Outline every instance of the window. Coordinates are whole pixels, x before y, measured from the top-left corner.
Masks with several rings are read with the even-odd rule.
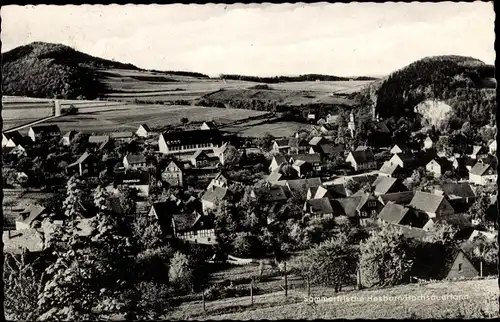
[[[459,263],[458,266],[458,271],[461,272],[462,270],[462,263]]]

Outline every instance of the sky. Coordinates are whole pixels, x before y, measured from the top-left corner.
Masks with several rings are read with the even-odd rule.
[[[494,23],[495,15],[492,2],[455,3],[451,2],[427,3],[406,3],[267,4],[143,5],[102,5],[58,6],[48,5],[26,6],[6,6],[1,8],[2,28],[2,52],[36,41],[61,43],[95,56],[132,64],[147,69],[196,71],[215,76],[222,74],[238,74],[264,76],[293,75],[312,73],[345,76],[383,76],[412,62],[427,56],[452,54],[470,56],[491,64],[495,62],[494,39]]]

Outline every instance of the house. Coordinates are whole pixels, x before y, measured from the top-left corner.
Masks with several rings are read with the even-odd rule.
[[[450,171],[453,169],[453,165],[450,161],[443,157],[440,158],[438,157],[433,158],[430,162],[426,164],[426,171],[430,172],[435,178],[439,178],[439,177],[448,171]]]
[[[276,182],[282,179],[283,175],[280,171],[281,167],[280,165],[280,168],[278,168],[272,171],[268,177],[266,179],[267,182],[272,183]]]
[[[403,205],[409,205],[414,196],[414,192],[412,191],[403,191],[405,192],[400,192],[384,194],[378,196],[378,200],[385,206],[388,202],[392,202],[396,204]]]
[[[410,271],[410,275],[413,277],[425,280],[441,280],[445,279],[449,280],[461,278],[469,278],[479,276],[479,273],[476,266],[464,251],[464,250],[455,246],[439,245],[431,243],[424,243],[415,250],[414,262]]]
[[[190,213],[176,214],[172,215],[172,224],[173,234],[175,237],[184,241],[196,244],[215,245],[216,241],[215,231],[213,223],[208,216],[203,216],[196,211]]]
[[[378,222],[381,224],[389,224],[393,225],[406,226],[428,230],[433,226],[433,222],[426,213],[418,212],[414,211],[407,207],[393,203],[394,202],[388,202],[380,212],[377,217]]]
[[[128,132],[128,131],[126,132],[114,132],[110,133],[110,138],[116,141],[129,142],[131,142],[134,137],[134,133],[132,132]]]
[[[453,215],[454,214],[454,210],[452,206],[447,199],[443,196],[438,195],[430,193],[420,191],[416,191],[414,196],[409,205],[409,207],[414,209],[428,214],[430,218]]]
[[[2,147],[15,147],[23,141],[23,136],[17,131],[13,131],[9,132],[6,132],[2,133]]]
[[[203,130],[199,130],[179,131],[165,132],[160,135],[158,144],[160,153],[169,154],[173,154],[192,153],[198,150],[212,150],[215,148],[219,148],[222,144],[222,136],[218,130]]]
[[[206,121],[205,123],[204,121],[200,128],[202,130],[217,130],[217,128],[216,124],[212,121]]]
[[[439,191],[444,195],[451,201],[456,200],[460,200],[468,204],[474,200],[476,196],[470,184],[466,182],[453,182],[451,183],[443,183],[440,188]]]
[[[269,167],[270,172],[272,172],[279,168],[281,165],[289,163],[287,162],[287,158],[283,155],[274,155],[271,161],[271,163]]]
[[[28,138],[29,136],[33,142],[35,142],[41,138],[46,137],[56,137],[60,136],[61,133],[59,127],[56,125],[37,125],[29,128],[28,134]]]
[[[374,197],[367,193],[362,193],[344,198],[331,199],[331,202],[335,215],[345,216],[360,226],[365,226],[372,222],[382,207],[381,203]]]
[[[138,196],[145,197],[149,196],[150,182],[150,176],[147,171],[135,170],[131,170],[121,173],[117,174],[115,178],[114,184],[115,186],[120,185],[126,186],[130,188],[138,190]]]
[[[216,166],[219,162],[220,161],[218,157],[214,156],[210,156],[203,150],[198,150],[191,156],[190,160],[190,164],[191,163],[193,167],[198,168],[208,167],[212,167]]]
[[[345,152],[343,146],[330,143],[323,143],[316,146],[311,146],[309,150],[310,155],[311,154],[315,154],[317,153],[328,158],[333,158],[341,155]]]
[[[309,123],[310,122],[316,123],[316,121],[318,118],[318,113],[315,111],[309,111],[307,115],[307,119]]]
[[[342,198],[347,197],[348,193],[344,185],[342,184],[335,184],[331,185],[322,185],[318,187],[313,195],[313,199],[317,199],[326,197],[331,199],[338,198]]]
[[[152,204],[148,213],[147,216],[149,216],[157,219],[163,233],[166,238],[174,238],[173,221],[172,223],[173,214],[181,211],[180,207],[174,200],[168,200],[163,202],[156,202]]]
[[[401,176],[405,173],[404,172],[403,168],[398,164],[390,162],[391,161],[386,161],[379,170],[378,174],[380,175],[378,176],[397,177]]]
[[[377,196],[386,194],[391,193],[403,192],[408,190],[404,184],[400,180],[396,178],[382,176],[378,176],[372,184],[374,195]]]
[[[27,251],[31,253],[38,253],[44,251],[46,247],[44,234],[42,230],[38,228],[29,228],[31,229],[14,230],[4,231],[2,236],[3,248],[4,253],[18,254],[22,254]]]
[[[221,164],[224,165],[227,154],[226,153],[228,150],[228,145],[227,143],[223,143],[221,147],[213,149],[214,156],[216,156]],[[238,153],[240,152],[238,151],[237,151]]]
[[[37,227],[33,227],[33,223],[37,220],[40,220],[41,215],[47,214],[48,210],[44,207],[39,205],[30,205],[25,209],[21,211],[15,221],[16,230],[19,230],[35,228]]]
[[[489,153],[492,155],[496,155],[497,147],[497,140],[495,139],[491,140],[490,140],[488,144]]]
[[[226,196],[228,191],[226,188],[222,188],[217,186],[212,186],[214,187],[209,188],[201,198],[202,204],[202,209],[204,214],[207,214],[210,210],[214,210],[216,207],[218,202],[222,201]]]
[[[366,170],[372,170],[376,169],[377,165],[375,160],[374,155],[370,148],[363,151],[351,151],[346,159],[346,162],[351,164],[355,171]]]
[[[163,181],[168,183],[171,186],[178,186],[182,187],[184,182],[183,181],[183,171],[176,161],[171,161],[168,165],[163,171],[161,175]]]
[[[390,152],[391,154],[406,153],[410,152],[409,148],[406,146],[402,144],[396,144],[391,148]]]
[[[306,197],[307,192],[309,188],[316,188],[322,185],[320,178],[307,178],[305,179],[287,180],[284,184],[292,193],[296,193]],[[278,182],[276,182],[277,185],[281,184]]]
[[[226,176],[223,175],[222,172],[219,172],[211,181],[207,189],[211,189],[213,187],[227,188],[228,186],[229,181]]]
[[[305,176],[313,171],[313,167],[312,164],[307,162],[303,160],[295,160],[292,165],[292,166],[296,171],[298,176],[301,177]]]
[[[77,173],[82,176],[85,175],[96,175],[99,171],[99,160],[93,155],[87,152],[85,152],[73,163],[67,166],[67,172],[71,174]]]
[[[473,145],[469,150],[469,157],[475,160],[478,160],[483,158],[487,156],[489,151],[483,146]]]
[[[324,143],[326,143],[326,139],[324,137],[318,136],[314,136],[308,143],[309,145],[315,147],[319,146],[319,144]]]
[[[300,154],[292,156],[291,156],[289,160],[289,163],[293,164],[297,161],[303,161],[309,164],[314,169],[312,170],[321,171],[321,164],[322,166],[321,160],[321,156],[318,154]]]
[[[486,160],[484,161],[480,161],[476,163],[469,173],[469,182],[479,185],[483,185],[492,184],[497,181],[497,160]]]
[[[290,149],[289,143],[289,139],[278,139],[273,141],[272,150],[275,153],[285,153],[285,154],[289,153]]]
[[[131,169],[135,170],[143,168],[147,167],[146,166],[146,159],[144,155],[142,154],[127,154],[123,159],[123,164],[126,170],[127,169]]]
[[[89,135],[88,142],[90,144],[94,144],[99,145],[103,143],[103,142],[107,142],[111,140],[110,136],[104,135],[91,135],[90,137]]]
[[[329,134],[328,133],[337,129],[337,126],[331,123],[323,123],[320,127],[320,131],[325,134]],[[319,122],[318,124],[320,124]]]
[[[433,140],[432,140],[428,135],[424,141],[424,148],[425,150],[429,150],[433,148],[434,144]]]
[[[147,138],[150,134],[151,131],[149,127],[145,124],[140,124],[135,134],[139,137]]]
[[[326,120],[325,118],[326,123],[337,123],[339,118],[339,115],[329,113],[328,115],[327,113]]]
[[[62,140],[62,144],[66,146],[69,146],[74,138],[78,133],[77,131],[71,130],[69,131],[63,135]]]
[[[303,210],[305,213],[314,217],[333,216],[333,209],[328,198],[324,197],[326,198],[312,199],[306,200],[305,204],[304,205]]]

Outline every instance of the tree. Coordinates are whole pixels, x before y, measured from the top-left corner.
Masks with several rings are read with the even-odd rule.
[[[181,123],[185,125],[185,124],[189,123],[189,119],[185,117],[182,117],[181,119]]]
[[[360,183],[359,182],[352,179],[345,183],[345,187],[351,194],[357,192],[361,187]]]
[[[474,221],[480,224],[484,223],[487,215],[487,211],[490,206],[491,201],[489,195],[479,188],[476,192],[476,198],[471,206],[467,212],[467,216],[469,220]]]
[[[108,196],[108,195],[105,190],[102,186],[98,186],[94,191],[94,203],[99,212],[100,211],[106,210],[107,207],[106,207]]]
[[[232,169],[238,165],[241,159],[241,157],[239,151],[232,145],[228,145],[225,150],[224,153],[224,166],[228,168],[228,169]]]
[[[499,247],[497,238],[488,238],[483,235],[479,235],[474,239],[473,244],[473,255],[480,260],[481,277],[483,274],[483,263],[486,263],[488,265],[495,265],[498,263],[498,259]]]
[[[154,249],[165,245],[166,241],[164,234],[158,221],[155,217],[145,214],[146,215],[136,216],[132,224],[132,233],[137,244],[142,251]]]
[[[399,284],[403,281],[410,269],[412,262],[408,255],[408,244],[401,232],[392,226],[388,225],[383,227],[381,231],[377,232],[372,232],[370,237],[360,244],[360,268],[362,275],[362,283],[368,286],[372,286],[376,285],[383,286],[387,286]]]
[[[181,290],[192,290],[194,286],[193,283],[194,276],[193,272],[193,268],[187,256],[179,252],[176,252],[170,261],[170,265],[168,274],[170,283],[176,287]]]
[[[354,247],[350,246],[347,242],[348,240],[346,234],[339,234],[336,237],[326,241],[306,252],[303,258],[299,259],[299,268],[298,270],[303,277],[309,278],[312,283],[324,286],[333,286],[336,292],[341,291],[343,285],[347,283],[355,272],[357,257],[357,253]]]
[[[5,316],[7,320],[18,321],[30,321],[36,318],[35,314],[38,306],[37,302],[39,294],[42,292],[45,280],[45,273],[41,272],[35,268],[35,261],[31,261],[27,259],[27,254],[24,253],[19,256],[7,252],[4,257],[4,269],[3,273],[4,289],[4,304]]]
[[[67,189],[66,198],[63,203],[63,208],[65,211],[65,215],[69,220],[74,220],[79,217],[83,216],[86,210],[83,206],[83,194],[84,192],[82,188],[82,182],[76,176],[72,176],[67,183]]]
[[[455,244],[455,241],[454,237],[456,232],[457,232],[455,228],[449,224],[445,222],[438,222],[428,231],[427,241],[433,243],[439,243],[444,245],[448,245]]]
[[[133,277],[129,274],[133,273],[129,240],[120,229],[116,219],[110,215],[99,213],[89,221],[93,232],[88,236],[82,235],[73,221],[67,221],[61,226],[57,227],[50,240],[49,247],[53,247],[56,258],[45,271],[49,278],[38,300],[38,319],[43,321],[51,319],[66,320],[95,319],[104,314],[117,313],[127,309],[129,302],[124,296],[125,290],[130,289]]]
[[[271,149],[272,145],[273,142],[275,138],[270,133],[266,132],[263,137],[257,140],[257,146],[260,148],[265,151],[269,151]]]

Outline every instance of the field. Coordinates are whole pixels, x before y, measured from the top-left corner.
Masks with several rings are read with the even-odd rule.
[[[208,108],[193,106],[172,106],[154,105],[122,104],[115,106],[91,107],[80,109],[79,115],[68,115],[59,117],[43,123],[46,124],[55,124],[59,126],[62,132],[73,130],[80,131],[88,133],[92,132],[103,133],[115,131],[135,131],[140,124],[145,123],[152,127],[157,127],[180,124],[183,117],[193,122],[212,120],[219,124],[222,124],[267,114],[264,112],[245,110]]]
[[[103,100],[96,101],[74,100],[59,100],[62,108],[73,105],[79,109],[78,115],[67,115],[46,120],[42,124],[57,124],[63,132],[70,130],[89,132],[133,131],[141,122],[153,127],[179,124],[181,119],[185,117],[194,122],[212,120],[222,126],[222,130],[239,134],[243,136],[263,136],[267,131],[276,137],[292,135],[297,129],[309,125],[293,122],[269,121],[265,119],[267,112],[250,110],[207,108],[194,105],[195,101],[206,94],[224,101],[235,99],[274,101],[285,105],[318,104],[350,105],[351,101],[345,97],[331,94],[335,92],[346,94],[360,89],[370,82],[364,81],[340,82],[302,82],[270,84],[271,90],[262,90],[248,89],[258,84],[252,82],[191,77],[155,72],[111,69],[100,71],[102,75],[101,79],[109,89]],[[53,100],[22,97],[7,96],[2,98],[3,130],[13,129],[52,116]],[[188,105],[175,105],[177,101],[186,101]],[[27,133],[28,128],[22,128],[21,133]]]
[[[399,319],[410,318],[448,318],[459,317],[472,318],[493,317],[498,316],[498,286],[497,279],[490,278],[482,280],[443,282],[405,285],[390,288],[375,290],[349,291],[335,294],[333,289],[318,287],[311,288],[311,297],[323,298],[323,302],[316,300],[316,305],[305,301],[306,295],[305,289],[292,289],[285,298],[284,291],[254,296],[254,305],[250,306],[250,297],[244,297],[206,302],[206,313],[203,312],[201,301],[192,301],[181,305],[165,316],[169,319],[181,320],[193,319],[216,320],[287,319],[328,319],[337,318],[362,319],[395,318]]]

